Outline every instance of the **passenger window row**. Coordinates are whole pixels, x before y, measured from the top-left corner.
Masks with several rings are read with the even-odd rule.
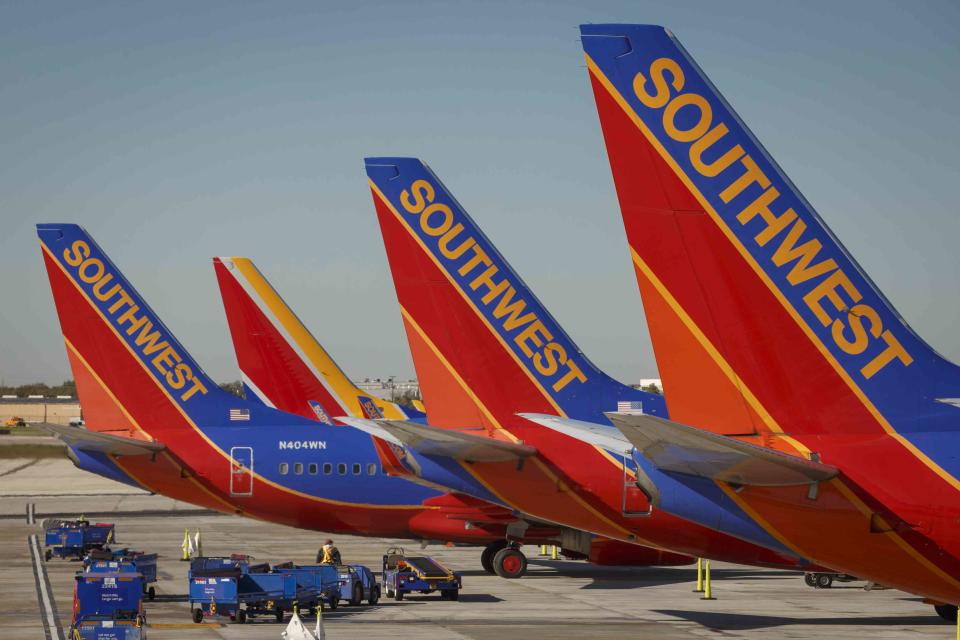
[[[348,463],[336,463],[336,469],[337,475],[343,476],[348,475]],[[370,476],[378,475],[378,465],[375,463],[366,463],[366,474]],[[352,463],[351,467],[352,475],[358,476],[363,474],[364,469],[362,463]],[[318,475],[320,466],[316,463],[310,463],[306,466],[308,475]],[[293,475],[303,475],[304,471],[304,463],[293,463]],[[279,464],[279,473],[282,475],[288,475],[290,471],[290,463],[283,462]],[[322,464],[323,475],[332,475],[334,466],[332,462]],[[381,469],[379,469],[380,473],[386,473]]]

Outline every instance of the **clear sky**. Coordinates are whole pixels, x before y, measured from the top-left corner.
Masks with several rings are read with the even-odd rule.
[[[83,223],[208,372],[221,381],[238,377],[210,259],[214,255],[250,255],[350,376],[413,375],[363,169],[366,155],[416,155],[427,161],[592,360],[626,382],[656,374],[576,29],[581,22],[653,22],[670,27],[855,256],[917,331],[949,358],[960,359],[958,275],[960,271],[957,162],[960,49],[960,2],[482,2],[121,2],[1,2],[0,18],[0,378],[9,385],[71,377],[33,227],[38,221]]]

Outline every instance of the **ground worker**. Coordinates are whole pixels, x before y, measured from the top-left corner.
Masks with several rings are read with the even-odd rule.
[[[317,564],[331,564],[338,565],[342,564],[340,551],[334,545],[332,539],[327,539],[324,544],[318,552],[317,557]]]

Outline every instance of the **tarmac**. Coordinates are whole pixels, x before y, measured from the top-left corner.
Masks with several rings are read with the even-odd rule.
[[[438,595],[408,596],[402,603],[384,599],[377,605],[346,606],[324,613],[325,636],[331,640],[419,638],[434,640],[493,640],[654,638],[664,640],[708,638],[856,638],[954,638],[956,632],[917,597],[892,590],[863,590],[863,583],[849,583],[818,591],[805,585],[800,574],[715,563],[712,570],[715,600],[705,601],[694,591],[695,568],[594,567],[584,562],[553,560],[538,556],[538,547],[527,547],[529,574],[518,580],[500,579],[481,570],[478,548],[433,545],[422,551],[463,572],[463,588],[459,602],[441,601]],[[64,458],[2,458],[0,464],[0,637],[4,640],[67,639],[69,632],[73,577],[80,563],[61,559],[42,561],[42,518],[84,515],[91,520],[115,522],[118,544],[160,554],[157,600],[145,603],[149,639],[278,639],[284,626],[264,617],[247,624],[193,624],[186,598],[186,563],[179,560],[184,530],[201,531],[206,555],[250,554],[260,561],[311,562],[326,535],[238,517],[215,514],[82,472]],[[378,572],[385,549],[396,544],[419,553],[418,542],[332,535],[347,563],[366,565]]]

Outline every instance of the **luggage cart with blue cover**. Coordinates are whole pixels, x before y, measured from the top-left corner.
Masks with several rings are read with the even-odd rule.
[[[74,557],[80,560],[92,549],[102,549],[114,542],[114,525],[109,523],[91,523],[85,519],[81,518],[77,520],[58,520],[46,525],[44,543],[46,547],[44,559],[49,560],[54,556],[63,558]]]
[[[142,608],[143,582],[140,573],[120,572],[77,572],[76,577],[72,625],[70,631],[71,640],[87,639],[106,640],[142,640],[146,637],[144,628],[145,618]]]
[[[247,559],[202,557],[193,559],[188,574],[190,606],[194,622],[201,623],[204,617],[225,616],[231,620],[243,624],[249,618],[261,615],[273,615],[278,622],[282,622],[286,611],[291,610],[301,595],[311,595],[299,586],[295,576],[288,572],[272,572],[268,564],[250,565]]]
[[[452,571],[434,559],[424,556],[407,556],[401,547],[392,547],[383,557],[383,565],[382,580],[387,597],[391,597],[400,602],[406,593],[419,592],[428,594],[439,590],[442,600],[458,600],[463,578],[460,573]]]
[[[359,565],[342,565],[337,567],[339,575],[340,591],[340,598],[354,606],[360,605],[364,599],[372,605],[376,605],[382,593],[374,572],[365,566]]]
[[[91,551],[84,559],[85,570],[91,572],[134,572],[142,574],[144,593],[151,601],[155,599],[156,593],[154,585],[157,581],[157,570],[158,554],[148,554],[143,552],[126,549],[120,549],[109,552],[102,550]]]
[[[308,611],[313,612],[317,604],[327,605],[332,609],[337,609],[341,596],[341,582],[338,568],[333,564],[297,565],[291,562],[273,565],[273,571],[291,573],[296,577],[300,591],[298,595],[298,607],[304,614]]]

